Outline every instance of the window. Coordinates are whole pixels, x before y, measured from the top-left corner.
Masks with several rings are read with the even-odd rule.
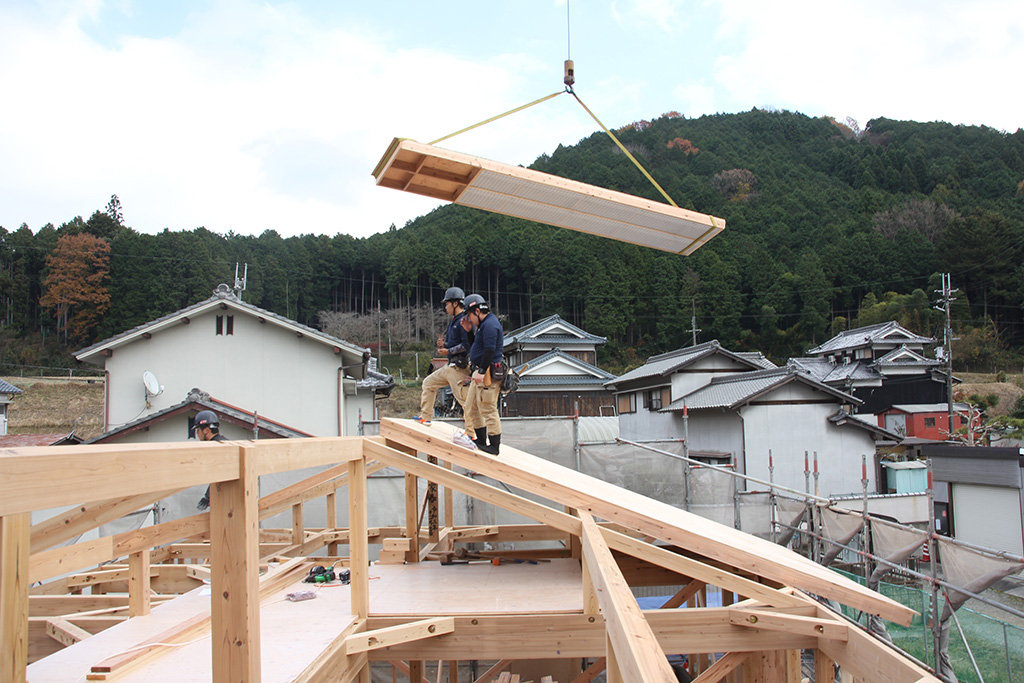
[[[226,335],[233,335],[233,315],[227,315],[226,318]]]
[[[623,393],[616,396],[616,405],[619,414],[632,413],[636,411],[635,393]]]
[[[643,407],[651,411],[659,411],[663,406],[664,400],[667,390],[663,389],[654,389],[643,392]]]
[[[220,315],[216,315],[215,334],[218,335],[223,335],[223,330],[224,316]]]
[[[934,428],[936,425],[936,417],[924,417],[924,426],[927,428]]]

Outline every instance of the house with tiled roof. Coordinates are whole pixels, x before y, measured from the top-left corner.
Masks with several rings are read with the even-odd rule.
[[[508,362],[520,375],[519,389],[505,398],[503,416],[614,416],[614,398],[604,384],[615,376],[597,366],[597,348],[607,342],[606,338],[585,331],[555,314],[505,334],[505,355]]]
[[[369,373],[369,350],[245,302],[223,283],[205,300],[89,346],[73,354],[79,361],[99,366],[106,372],[104,434],[137,441],[183,440],[189,436],[192,417],[201,405],[188,398],[197,386],[240,414],[235,418],[224,412],[226,430],[237,429],[251,437],[250,422],[268,437],[274,430],[259,420],[273,421],[295,434],[319,436],[356,435],[360,421],[374,419],[374,398],[383,385]]]
[[[614,402],[611,394],[605,387],[605,383],[614,378],[612,374],[557,347],[514,368],[521,378],[518,390],[507,397],[505,409],[507,415],[524,416],[559,416],[570,415],[614,417]]]
[[[724,348],[716,339],[705,343],[650,357],[645,364],[604,383],[614,394],[621,436],[628,439],[665,439],[680,438],[682,433],[681,425],[672,413],[662,410],[678,399],[708,384],[716,377],[730,376],[775,367],[771,362],[759,353],[737,353]]]
[[[925,348],[935,343],[936,339],[916,334],[891,321],[842,332],[823,344],[808,351],[809,357],[789,359],[788,363],[812,375],[821,382],[851,393],[863,402],[857,411],[865,414],[880,415],[896,404],[929,404],[944,401],[947,395],[945,364],[940,360],[926,357]]]
[[[9,406],[15,396],[24,392],[21,389],[0,378],[0,435],[6,435],[7,431]]]
[[[869,491],[876,492],[876,441],[897,440],[898,436],[867,420],[857,418],[850,413],[860,402],[856,397],[827,385],[793,366],[716,376],[705,385],[679,397],[660,411],[671,416],[679,428],[678,434],[686,434],[690,451],[729,453],[738,472],[803,491],[806,483],[805,453],[815,453],[820,470],[815,484],[823,497],[862,491],[862,460],[867,455]]]

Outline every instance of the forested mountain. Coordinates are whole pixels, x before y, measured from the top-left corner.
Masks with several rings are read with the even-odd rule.
[[[874,119],[861,131],[835,121],[788,112],[754,111],[689,119],[672,114],[626,126],[616,134],[680,206],[726,218],[727,230],[688,258],[457,206],[444,206],[399,228],[365,238],[309,234],[285,239],[273,231],[254,237],[197,230],[140,234],[123,224],[117,199],[85,221],[77,217],[57,227],[0,229],[0,303],[4,312],[0,362],[7,365],[69,363],[66,352],[206,298],[217,283],[231,281],[236,261],[250,264],[246,301],[317,327],[321,311],[371,312],[439,301],[444,288],[454,283],[485,295],[511,329],[553,313],[611,341],[601,363],[615,370],[692,342],[695,318],[699,342],[715,338],[735,350],[760,350],[778,361],[799,354],[846,327],[893,319],[918,332],[941,337],[939,314],[933,309],[941,273],[948,271],[958,292],[954,308],[954,363],[960,369],[1019,368],[1024,346],[1024,130],[1009,134],[987,128]],[[534,169],[660,201],[662,197],[603,132],[539,158]],[[109,262],[109,275],[86,284],[84,277]],[[72,268],[75,254],[89,254],[91,266]],[[67,238],[83,235],[100,239],[71,243]],[[95,290],[92,304],[74,297]]]

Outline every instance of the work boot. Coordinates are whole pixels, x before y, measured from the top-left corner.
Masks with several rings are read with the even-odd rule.
[[[482,440],[478,442],[478,449],[488,454],[497,455],[499,451],[500,438],[500,434],[488,436],[489,443],[486,443]]]
[[[477,448],[486,452],[487,442],[487,431],[486,426],[482,428],[476,428],[474,440]]]

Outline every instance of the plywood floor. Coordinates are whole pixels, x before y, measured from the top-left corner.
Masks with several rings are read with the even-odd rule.
[[[410,565],[376,565],[370,568],[370,611],[372,615],[436,615],[582,612],[582,579],[579,561],[566,559],[534,564],[501,564],[479,563],[448,565],[432,562]],[[352,622],[348,586],[315,587],[298,582],[267,598],[261,605],[261,665],[263,682],[292,680]],[[93,664],[126,650],[210,608],[209,587],[197,589],[154,608],[149,615],[132,619],[28,666],[28,679],[34,683],[83,681]],[[170,649],[157,659],[134,670],[121,680],[147,683],[209,681],[211,667],[210,636]],[[294,602],[285,599],[288,593],[301,590],[317,590],[316,599]]]

